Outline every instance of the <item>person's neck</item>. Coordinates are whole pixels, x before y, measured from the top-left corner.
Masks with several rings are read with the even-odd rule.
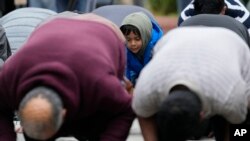
[[[175,85],[175,86],[171,88],[170,92],[180,90],[186,91],[190,91],[190,90],[187,86],[181,85]]]

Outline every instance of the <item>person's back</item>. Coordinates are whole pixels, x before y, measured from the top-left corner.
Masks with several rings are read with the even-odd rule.
[[[4,66],[0,76],[0,93],[3,98],[0,105],[0,110],[5,112],[11,115],[12,111],[18,108],[18,103],[27,91],[38,85],[42,85],[52,88],[57,91],[63,102],[66,113],[65,121],[57,136],[68,134],[76,136],[81,141],[83,136],[91,140],[125,140],[134,117],[130,104],[131,100],[131,96],[126,92],[121,83],[123,76],[125,61],[125,48],[124,46],[125,40],[118,28],[113,24],[105,19],[98,16],[88,15],[77,16],[72,19],[68,19],[60,18],[52,20],[36,29],[32,34],[27,42]],[[2,138],[6,138],[10,141],[14,140],[13,136],[10,136],[11,127],[10,119],[0,121],[0,132],[9,128],[8,132]],[[7,80],[8,83],[3,84],[3,80]],[[3,88],[7,84],[9,89]]]
[[[223,27],[231,30],[238,34],[248,45],[249,47],[250,45],[250,39],[248,31],[246,27],[241,23],[235,19],[231,17],[226,15],[208,14],[201,14],[194,16],[188,19],[181,23],[180,27],[191,26],[200,26],[217,27]]]
[[[137,12],[142,12],[148,16],[151,20],[156,22],[156,21],[153,14],[147,9],[145,8],[133,5],[108,5],[100,7],[99,7],[93,10],[92,12],[96,14],[104,17],[110,20],[116,24],[117,26],[121,26],[122,22],[127,15]]]
[[[56,12],[46,9],[39,8],[27,7],[28,8],[23,8],[17,9],[13,11],[2,17],[1,16],[0,23],[2,25],[6,32],[6,35],[9,41],[12,53],[14,54],[18,49],[22,47],[22,46],[25,42],[29,36],[37,26],[47,18],[52,15],[54,15],[57,13]]]
[[[228,29],[216,27],[182,27],[171,31],[160,40],[154,49],[154,57],[142,71],[135,86],[134,95],[132,106],[136,114],[140,117],[148,119],[156,115],[164,99],[168,97],[172,88],[177,85],[184,85],[198,96],[201,101],[204,118],[208,118],[215,115],[219,115],[225,118],[229,123],[238,124],[242,122],[246,119],[249,93],[246,93],[246,87],[250,82],[249,67],[250,59],[249,46],[235,33]]]
[[[250,16],[249,12],[246,8],[240,1],[241,0],[193,0],[181,13],[178,20],[178,25],[179,25],[184,21],[193,16],[199,14],[224,14],[234,18],[242,23],[246,26],[249,31],[250,27]]]

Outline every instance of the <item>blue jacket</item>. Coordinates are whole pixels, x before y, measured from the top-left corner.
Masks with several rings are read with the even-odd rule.
[[[134,53],[132,53],[127,47],[127,61],[126,72],[126,76],[135,86],[136,81],[141,71],[145,65],[149,62],[152,57],[152,50],[155,45],[159,39],[163,36],[163,31],[159,25],[156,21],[151,19],[151,20],[153,27],[151,33],[151,38],[146,48],[143,56],[143,60],[141,61],[136,57]]]

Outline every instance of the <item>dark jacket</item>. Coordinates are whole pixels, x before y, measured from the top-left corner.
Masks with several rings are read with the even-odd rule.
[[[241,0],[225,0],[225,3],[227,7],[226,13],[224,14],[234,18],[242,23],[246,26],[249,31],[250,27],[250,17],[249,12],[246,8],[240,1]],[[196,11],[195,13],[193,2],[191,2],[181,13],[179,17],[178,24],[179,25],[185,20],[195,15],[197,15]]]

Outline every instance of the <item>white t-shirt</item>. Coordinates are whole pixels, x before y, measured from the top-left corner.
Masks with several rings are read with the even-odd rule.
[[[159,41],[156,46],[153,59],[149,63],[142,71],[138,79],[134,92],[134,96],[132,104],[133,109],[137,115],[144,117],[149,117],[155,114],[158,110],[160,105],[166,96],[168,96],[170,90],[174,85],[182,84],[197,93],[201,100],[203,105],[203,109],[207,117],[215,115],[220,115],[227,119],[230,123],[240,123],[245,120],[247,113],[248,99],[250,80],[250,53],[247,44],[235,33],[227,29],[215,27],[183,27],[172,30]]]

